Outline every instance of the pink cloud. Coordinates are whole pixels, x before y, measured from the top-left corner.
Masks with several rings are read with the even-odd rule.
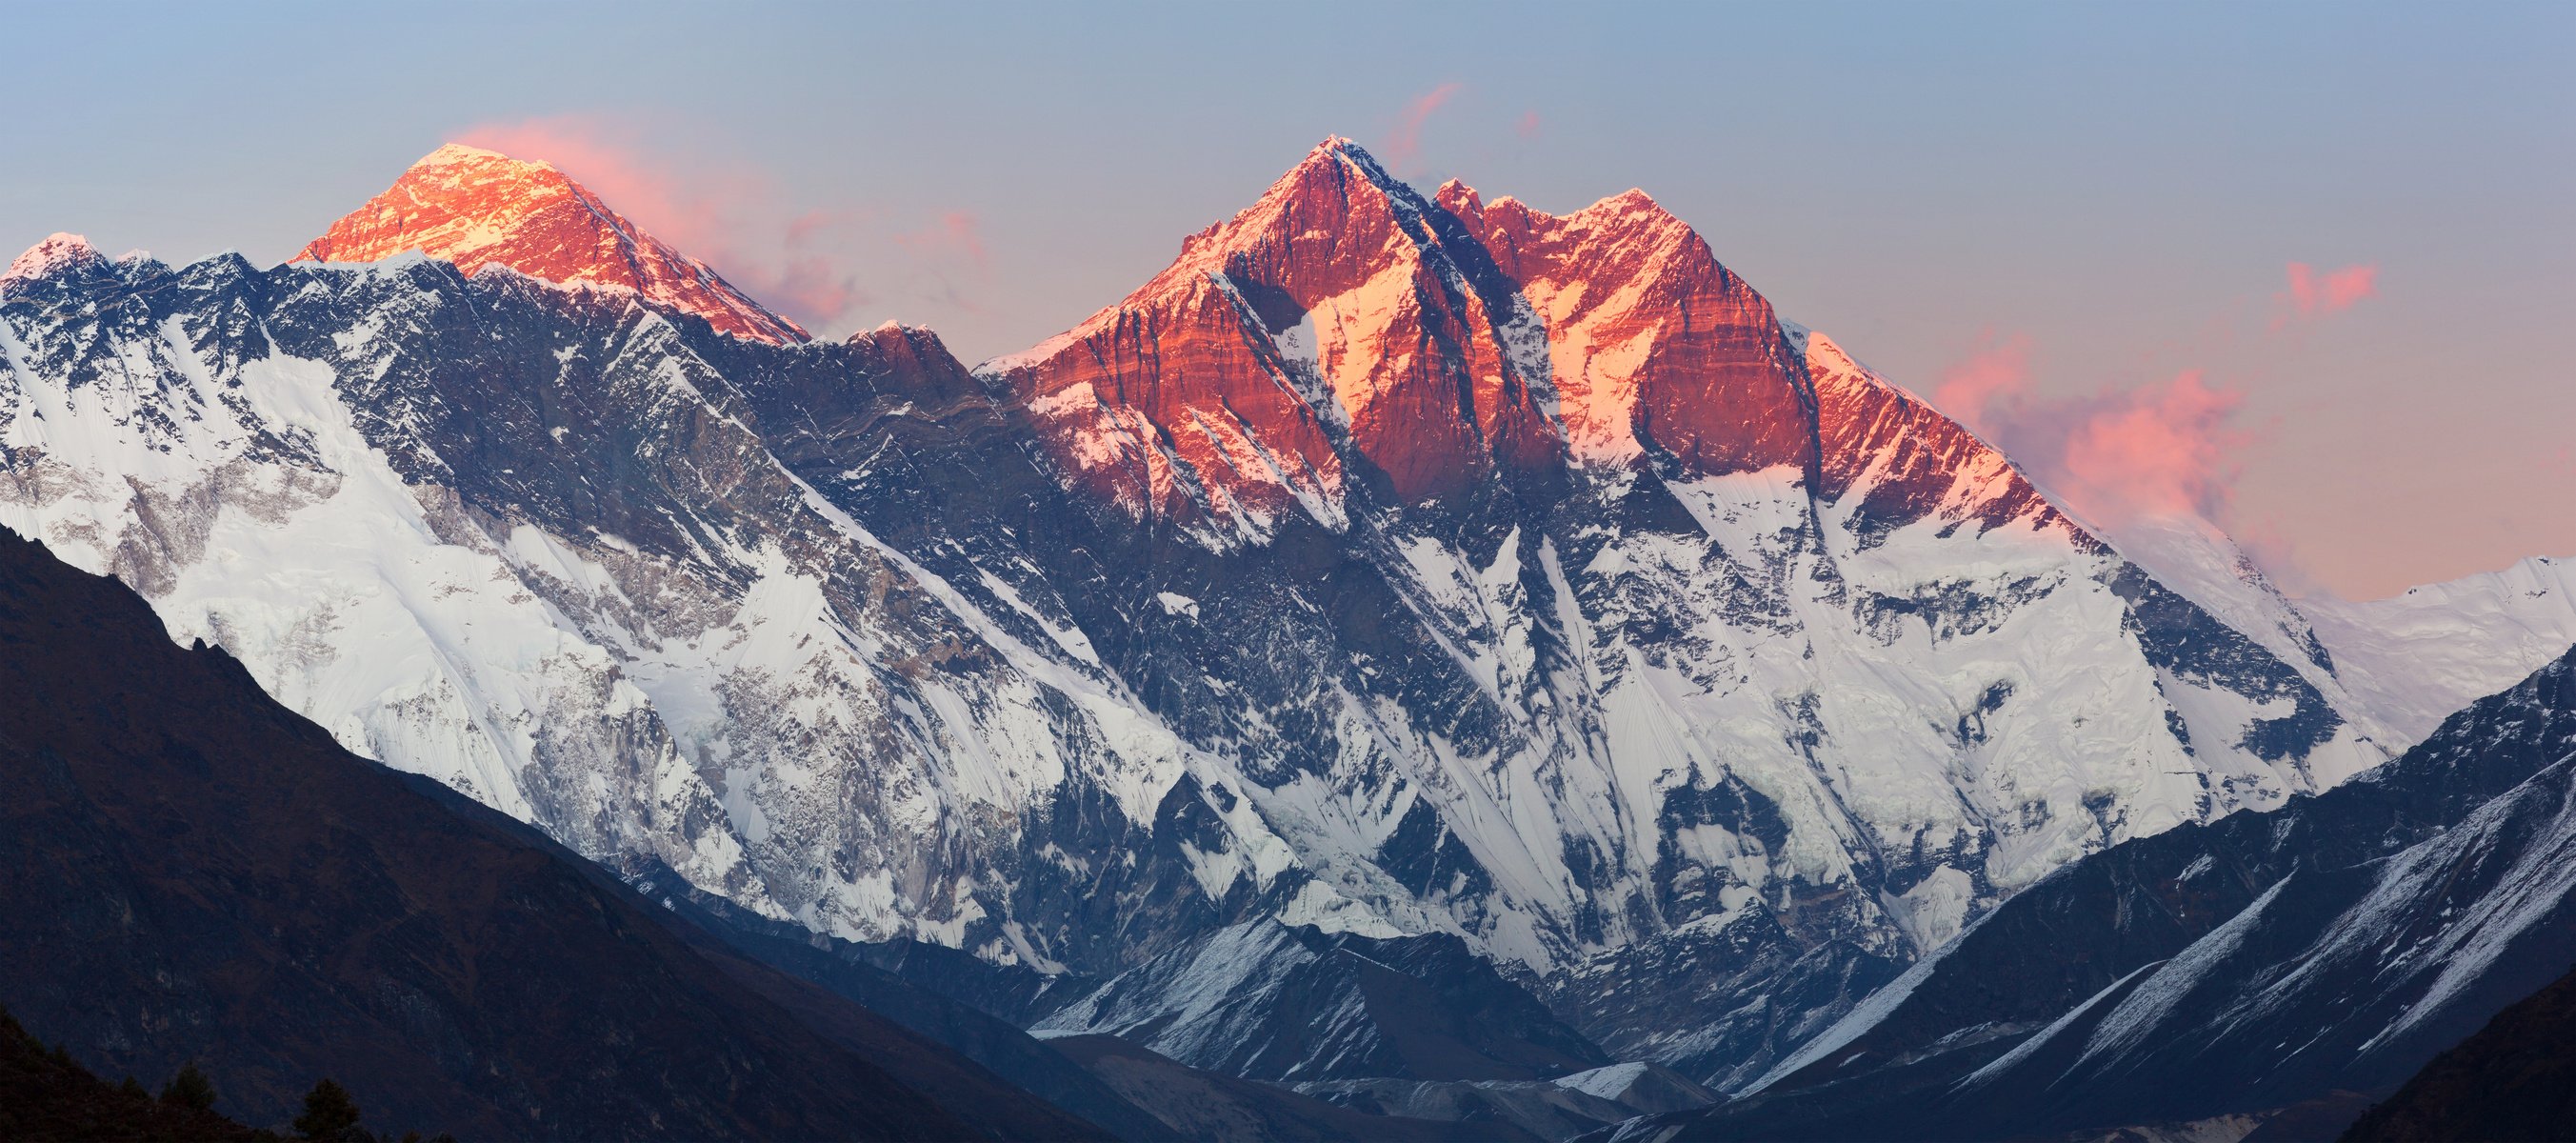
[[[2310,556],[2284,531],[2278,518],[2269,516],[2259,520],[2248,520],[2231,508],[2237,519],[2227,527],[2226,534],[2276,586],[2297,597],[2335,594],[2332,588],[2310,570]]]
[[[2090,395],[2052,395],[2035,391],[2030,363],[2032,342],[2025,334],[1998,338],[1990,330],[1964,359],[1944,372],[1932,398],[1936,407],[1988,438],[2079,516],[2111,529],[2141,518],[2194,515],[2224,528],[2232,528],[2233,483],[2243,468],[2241,457],[2260,438],[2236,424],[2245,402],[2242,392],[2213,385],[2202,370],[2183,370],[2167,380],[2127,388],[2105,387]]]
[[[2306,263],[2290,262],[2286,268],[2289,289],[2276,297],[2280,312],[2273,318],[2272,329],[2282,329],[2292,320],[2320,317],[2342,312],[2376,293],[2377,264],[2355,264],[2320,273]]]
[[[1396,126],[1389,134],[1383,149],[1384,157],[1391,168],[1407,168],[1419,157],[1421,130],[1429,116],[1463,88],[1462,84],[1452,81],[1443,83],[1409,102],[1399,116]]]
[[[871,297],[815,247],[831,232],[863,220],[861,212],[810,210],[783,221],[774,182],[763,169],[695,154],[683,169],[658,160],[641,144],[646,132],[627,122],[589,115],[563,115],[474,124],[452,135],[453,140],[526,160],[548,162],[648,233],[712,267],[756,299],[812,326],[832,322]]]
[[[563,115],[473,125],[454,134],[453,140],[522,159],[550,163],[651,234],[695,256],[707,259],[730,250],[732,235],[716,208],[727,190],[737,195],[757,189],[757,172],[710,170],[689,185],[642,153],[635,143],[637,130],[595,116]]]
[[[2000,398],[2019,398],[2028,387],[2031,340],[2027,334],[2015,334],[1997,341],[1993,330],[1982,333],[1977,346],[1968,357],[1944,371],[1931,397],[1935,407],[1972,428],[1983,432],[1988,428],[1987,411]]]
[[[989,268],[988,252],[981,237],[979,221],[972,212],[958,209],[942,211],[933,222],[919,230],[897,236],[897,241],[919,252],[934,254],[952,252],[962,255],[980,272]]]
[[[925,296],[931,301],[973,315],[989,317],[994,315],[994,311],[989,307],[963,294],[952,285],[943,284]]]
[[[968,210],[951,208],[939,211],[918,228],[890,235],[891,241],[904,251],[910,264],[911,297],[920,302],[980,317],[993,317],[995,312],[960,289],[959,278],[988,281],[991,273],[990,255],[982,235],[979,216]]]
[[[1533,109],[1524,112],[1517,122],[1515,129],[1517,135],[1524,139],[1535,139],[1540,135],[1542,126],[1540,115]]]
[[[853,276],[839,271],[831,260],[819,255],[797,256],[768,272],[761,289],[790,300],[800,311],[824,316],[823,320],[831,320],[877,300],[876,295],[860,287]]]
[[[783,236],[785,244],[791,248],[804,249],[832,232],[864,220],[866,216],[862,212],[838,211],[816,208],[807,211],[790,220],[786,225]]]
[[[2125,393],[2105,394],[2066,437],[2059,463],[2068,479],[2061,492],[2087,506],[2095,517],[2113,522],[2128,518],[2192,514],[2222,525],[2232,498],[2232,482],[2241,470],[2238,453],[2253,441],[2252,435],[2232,428],[2231,421],[2243,404],[2243,393],[2209,387],[2200,370],[2188,370],[2161,384],[2151,383]]]

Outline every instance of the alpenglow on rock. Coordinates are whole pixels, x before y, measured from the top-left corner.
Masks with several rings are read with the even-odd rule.
[[[426,242],[402,194],[379,200],[287,267],[64,258],[0,287],[0,520],[144,591],[176,635],[224,644],[273,692],[361,752],[444,780],[602,860],[651,859],[750,908],[860,940],[912,935],[1004,961],[1108,975],[1229,924],[1261,918],[1372,937],[1447,931],[1544,981],[1559,1012],[1617,1057],[1670,1061],[1695,1080],[1739,1083],[2007,893],[2108,844],[2336,783],[2406,744],[2355,701],[2314,639],[2235,629],[2075,525],[1975,436],[1772,310],[1687,227],[1637,192],[1559,217],[1452,185],[1427,199],[1334,139],[1132,296],[1035,350],[970,372],[925,331],[892,326],[827,346],[762,325],[740,297],[597,289],[638,249],[693,266],[576,189],[603,240]],[[439,233],[516,235],[554,206],[445,217]]]
[[[338,221],[296,255],[298,261],[376,262],[412,249],[455,264],[470,276],[491,263],[552,281],[635,291],[650,303],[702,317],[720,331],[781,344],[811,340],[804,329],[752,301],[705,264],[646,234],[587,189],[546,162],[520,160],[478,148],[449,143],[421,159],[384,192]]]

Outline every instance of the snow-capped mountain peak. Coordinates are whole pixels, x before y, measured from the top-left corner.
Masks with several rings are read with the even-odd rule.
[[[106,263],[106,259],[83,235],[56,232],[22,253],[0,275],[0,292],[14,285],[52,275],[70,267]]]
[[[1523,308],[1452,220],[1348,139],[1321,142],[1241,212],[1188,238],[1175,261],[1121,301],[1024,354],[991,362],[984,371],[1007,380],[1045,421],[1061,466],[1132,513],[1206,523],[1208,534],[1263,536],[1282,514],[1300,511],[1338,527],[1355,459],[1398,500],[1416,503],[1458,493],[1497,469],[1547,466],[1556,451],[1544,408],[1544,364]]]
[[[1634,188],[1559,217],[1507,196],[1485,205],[1471,187],[1444,188],[1443,208],[1462,223],[1524,300],[1544,338],[1546,363],[1569,451],[1586,462],[1631,464],[1651,448],[1671,453],[1691,469],[1711,476],[1801,462],[1808,443],[1796,357],[1769,302],[1721,264],[1696,231]]]
[[[706,265],[647,233],[551,164],[450,142],[416,162],[384,192],[341,219],[297,254],[295,261],[374,262],[411,249],[453,263],[470,275],[491,263],[549,281],[632,290],[650,304],[697,315],[724,333],[782,344],[811,340],[803,328],[755,303]]]

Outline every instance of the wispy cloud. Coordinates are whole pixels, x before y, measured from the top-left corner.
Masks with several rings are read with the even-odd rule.
[[[1464,88],[1460,82],[1450,81],[1441,84],[1407,103],[1382,147],[1382,156],[1391,167],[1399,170],[1409,167],[1419,158],[1421,133],[1426,120],[1444,104]]]
[[[2276,296],[2276,313],[2270,327],[2277,331],[2293,321],[2322,317],[2345,311],[2364,299],[2376,296],[2377,264],[2355,264],[2322,273],[2303,262],[2291,262],[2286,266],[2287,290]]]
[[[1515,128],[1516,134],[1522,139],[1536,139],[1542,132],[1542,122],[1538,111],[1526,109],[1517,122]]]
[[[2223,524],[2232,504],[2233,482],[2241,471],[2240,451],[2255,442],[2254,434],[2235,428],[2233,420],[2245,402],[2243,393],[2210,386],[2201,370],[2187,370],[2162,383],[2150,383],[2125,392],[2107,392],[2091,401],[2067,432],[2061,463],[2069,480],[2063,492],[2093,505],[2097,514],[2109,519],[2190,514]]]
[[[719,218],[716,205],[726,191],[738,193],[745,188],[686,185],[671,171],[642,154],[634,142],[639,133],[632,127],[596,116],[562,115],[475,124],[452,134],[455,141],[521,159],[552,164],[651,233],[687,251],[709,253],[729,244],[732,236]],[[757,180],[755,174],[716,171],[716,181]]]
[[[977,215],[968,209],[950,208],[937,211],[920,225],[890,236],[909,264],[910,297],[913,301],[978,317],[996,317],[992,308],[969,294],[969,288],[979,293],[990,286],[992,265]]]
[[[2233,525],[2234,488],[2246,450],[2258,443],[2261,435],[2238,424],[2245,400],[2243,392],[2213,384],[2203,370],[2193,369],[2131,388],[2105,387],[2089,395],[2047,395],[2033,388],[2032,339],[2022,334],[1999,337],[1989,331],[1959,363],[1946,370],[1932,397],[1936,406],[1970,426],[2024,466],[2080,516],[2112,529],[2143,518],[2193,515],[2225,528]]]
[[[1967,357],[1944,371],[1932,395],[1934,406],[1975,429],[1985,431],[1988,407],[2003,398],[2020,399],[2026,394],[2029,382],[2030,336],[2018,333],[1999,339],[1992,329],[1983,332]]]
[[[829,324],[872,298],[823,248],[834,233],[865,222],[866,213],[858,210],[811,210],[792,215],[780,205],[775,181],[759,166],[700,154],[683,166],[660,160],[642,143],[648,134],[636,122],[593,115],[561,115],[473,124],[452,134],[455,141],[555,166],[647,232],[713,267],[752,296],[809,325]]]
[[[897,236],[896,241],[915,251],[927,255],[961,257],[979,272],[989,270],[989,256],[981,235],[979,220],[972,212],[960,209],[951,209],[940,212],[928,225]]]

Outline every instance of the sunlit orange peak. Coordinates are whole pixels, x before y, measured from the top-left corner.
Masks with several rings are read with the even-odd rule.
[[[371,262],[409,250],[454,263],[470,275],[491,264],[554,282],[592,284],[635,291],[648,304],[698,315],[723,333],[777,343],[807,342],[808,332],[748,298],[704,263],[651,236],[550,163],[520,159],[451,142],[417,161],[387,190],[339,220],[298,254],[296,261]]]

